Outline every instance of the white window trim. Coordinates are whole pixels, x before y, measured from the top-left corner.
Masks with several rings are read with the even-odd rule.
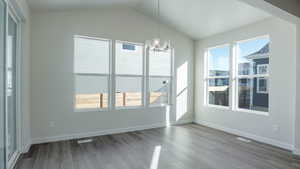
[[[145,88],[144,90],[145,82],[145,72],[144,70],[146,65],[145,64],[145,44],[143,43],[138,43],[126,41],[116,40],[114,40],[113,43],[114,44],[113,49],[113,55],[112,57],[114,61],[113,66],[114,72],[113,70],[112,76],[114,80],[112,81],[113,83],[114,89],[114,93],[112,93],[114,101],[113,99],[113,101],[114,103],[112,107],[116,110],[136,109],[139,109],[145,107],[144,96],[145,98]],[[137,46],[141,46],[143,47],[142,69],[143,70],[141,75],[131,74],[116,74],[116,49],[115,45],[118,43],[122,43],[129,44]],[[116,96],[116,78],[118,77],[140,77],[142,81],[141,85],[141,105],[139,106],[116,106],[115,102]]]
[[[257,66],[257,70],[256,70],[258,75],[264,75],[269,74],[269,65],[267,64],[260,64],[258,65]],[[258,73],[261,67],[266,67],[267,72],[263,74]]]
[[[238,85],[239,79],[245,78],[248,79],[252,79],[257,78],[257,82],[259,77],[260,78],[267,78],[268,82],[267,83],[267,95],[269,92],[269,76],[270,68],[269,70],[270,65],[268,64],[260,64],[266,66],[267,65],[268,66],[267,70],[267,74],[244,75],[239,75],[238,73],[237,50],[237,45],[240,43],[263,38],[269,38],[270,40],[270,45],[271,43],[271,39],[269,35],[262,35],[264,36],[259,36],[245,40],[233,41],[229,43],[225,43],[222,45],[217,45],[213,47],[210,47],[206,48],[204,55],[204,80],[203,78],[204,86],[204,107],[210,108],[214,108],[226,110],[230,109],[232,111],[251,113],[255,114],[268,116],[269,115],[269,111],[267,112],[254,110],[244,109],[238,107],[239,103],[239,89]],[[228,78],[228,76],[215,76],[209,77],[209,60],[208,51],[212,49],[226,46],[230,45],[231,50],[230,51],[230,65],[229,69],[230,73],[229,78],[229,106],[225,106],[209,104],[208,81],[209,79],[224,78]],[[272,52],[269,52],[269,56],[270,54]]]
[[[150,62],[149,64],[149,59],[150,53],[149,55],[150,50],[148,49],[146,49],[146,70],[145,68],[146,76],[146,87],[145,85],[146,90],[145,93],[146,91],[145,97],[146,95],[146,107],[154,108],[159,107],[164,107],[173,105],[173,102],[172,97],[173,93],[174,83],[173,83],[175,71],[174,66],[174,58],[175,52],[174,48],[172,48],[170,49],[171,53],[171,62],[170,71],[171,75],[169,76],[161,75],[163,76],[157,75],[150,75],[149,72]],[[170,80],[169,84],[168,97],[168,103],[166,104],[150,104],[150,89],[149,82],[150,78],[169,78]]]
[[[75,73],[75,58],[73,61],[73,68],[74,66],[73,73],[74,79],[73,84],[76,85],[75,80],[75,75],[86,75],[105,76],[109,77],[108,84],[108,108],[88,108],[80,109],[76,108],[76,90],[75,92],[76,87],[74,87],[73,94],[73,111],[78,113],[83,112],[104,112],[116,110],[139,109],[151,108],[160,107],[164,107],[172,105],[173,101],[172,99],[174,84],[173,82],[174,78],[174,56],[175,56],[174,52],[174,48],[171,49],[171,76],[149,76],[149,50],[146,48],[144,43],[138,43],[126,41],[116,40],[94,37],[78,35],[74,35],[72,39],[79,38],[83,38],[97,40],[105,41],[109,41],[109,48],[110,52],[109,57],[109,74],[85,73]],[[116,62],[115,46],[117,42],[143,46],[143,74],[141,75],[116,74],[115,66]],[[142,77],[142,106],[121,106],[117,107],[115,103],[116,85],[116,77]],[[149,77],[156,77],[169,78],[170,80],[168,99],[168,104],[154,104],[150,105],[149,90]]]
[[[73,44],[75,43],[75,39],[78,38],[88,39],[102,41],[107,41],[109,44],[109,70],[108,74],[100,73],[76,73],[75,70],[75,59],[73,59],[73,82],[74,86],[73,93],[73,111],[78,113],[83,112],[100,112],[109,111],[111,108],[111,96],[111,80],[112,72],[111,65],[112,59],[111,61],[112,51],[112,40],[101,38],[86,36],[78,35],[74,35],[73,38]],[[108,93],[108,104],[107,108],[76,108],[76,77],[77,75],[84,76],[100,76],[107,77],[108,79],[107,84],[108,86],[107,91],[108,89],[107,95]],[[74,50],[72,51],[75,51],[75,47]]]
[[[230,97],[231,97],[230,93],[231,89],[231,58],[232,54],[231,50],[232,46],[230,43],[227,43],[213,47],[207,48],[205,51],[205,57],[204,62],[205,60],[204,71],[205,77],[204,79],[205,83],[204,88],[205,92],[204,90],[205,97],[204,95],[204,106],[213,108],[224,109],[230,109],[231,105],[231,101]],[[213,49],[219,48],[223,48],[221,47],[228,47],[230,48],[229,57],[229,75],[225,76],[210,76],[209,73],[209,51]],[[228,106],[218,105],[210,104],[209,101],[209,93],[208,89],[209,85],[209,80],[211,80],[212,79],[229,79],[229,83],[228,88],[229,86]]]

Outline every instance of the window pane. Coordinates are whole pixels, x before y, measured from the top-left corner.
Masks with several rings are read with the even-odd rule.
[[[116,44],[116,74],[125,74],[138,75],[142,75],[143,73],[143,46],[139,45],[130,44],[126,43],[118,42]]]
[[[268,112],[268,94],[262,93],[257,93],[256,90],[257,78],[242,78],[244,79],[239,79],[238,85],[239,89],[239,108],[252,110]]]
[[[78,109],[97,108],[107,108],[108,106],[108,76],[94,76],[80,75],[76,75],[76,103],[75,107]]]
[[[257,87],[257,93],[263,93],[267,94],[268,92],[268,78],[262,77],[258,78],[257,79],[257,84],[256,89]]]
[[[229,106],[229,78],[218,78],[216,79],[209,79],[208,83],[209,100],[209,104],[213,105],[228,106]]]
[[[150,77],[149,80],[150,98],[150,105],[164,105],[168,104],[169,95],[170,87],[170,78],[165,77],[167,78]]]
[[[92,39],[86,38],[76,37],[74,38],[75,42],[74,51],[75,51],[74,66],[75,73],[95,73],[108,74],[109,72],[109,55],[110,51],[109,42],[108,40],[102,40]]]
[[[251,40],[244,42],[238,43],[237,47],[238,51],[237,50],[238,58],[238,71],[239,75],[248,75],[263,74],[267,74],[268,72],[269,56],[269,46],[270,42],[269,38],[258,38],[260,39]]]
[[[171,63],[172,65],[171,58],[172,54],[171,50],[166,51],[164,52],[160,51],[156,51],[150,50],[149,53],[149,75],[152,76],[171,76]]]
[[[116,97],[115,101],[116,107],[139,106],[143,105],[142,104],[142,77],[116,77]]]
[[[229,74],[229,65],[230,49],[229,45],[226,45],[226,46],[214,48],[209,50],[208,53],[208,60],[209,76],[228,76]]]
[[[16,67],[17,63],[16,59],[17,47],[17,24],[10,15],[9,17],[8,15],[8,30],[7,43],[6,48],[7,46],[6,69],[6,83],[7,81],[6,90],[6,99],[7,121],[7,133],[6,137],[7,143],[7,147],[8,159],[10,159],[13,155],[17,149],[17,135],[16,131],[17,131],[16,127],[17,123],[16,109],[17,105],[16,100],[17,95],[16,90],[16,85],[17,81],[16,76]]]

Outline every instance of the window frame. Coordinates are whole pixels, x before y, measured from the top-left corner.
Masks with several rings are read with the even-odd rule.
[[[204,72],[204,95],[205,93],[204,100],[204,106],[209,107],[217,108],[222,109],[230,109],[231,105],[231,92],[230,92],[232,87],[231,86],[231,61],[232,49],[232,45],[229,43],[226,43],[212,47],[206,48],[205,52],[205,56],[204,61],[205,61]],[[227,76],[210,76],[209,73],[209,51],[213,49],[219,48],[223,48],[224,47],[229,47],[229,57],[228,55],[229,72]],[[209,89],[208,91],[209,85],[209,80],[211,80],[212,79],[228,79],[229,81],[228,88],[229,86],[228,104],[228,106],[219,105],[211,104],[209,102]]]
[[[207,107],[234,111],[250,113],[268,116],[270,111],[270,107],[267,112],[257,110],[245,109],[238,107],[239,103],[239,86],[238,88],[239,79],[253,79],[257,78],[257,86],[258,84],[258,78],[267,78],[267,91],[263,94],[268,94],[268,98],[270,98],[269,87],[270,89],[270,75],[269,77],[270,71],[270,64],[260,64],[262,65],[267,66],[267,74],[242,75],[239,75],[238,68],[238,44],[245,42],[264,38],[268,38],[270,46],[269,49],[268,58],[271,59],[271,48],[272,40],[269,34],[258,36],[252,38],[241,40],[234,40],[224,44],[206,48],[204,54],[204,106]],[[227,46],[225,45],[230,45],[230,54],[229,58],[230,62],[229,67],[229,106],[213,105],[209,104],[209,100],[208,85],[210,77],[209,76],[209,60],[208,51],[212,49]],[[227,78],[227,76],[215,76],[212,78]]]
[[[120,40],[115,40],[102,38],[94,37],[79,35],[73,35],[73,44],[75,44],[75,38],[83,38],[95,40],[108,41],[109,43],[109,74],[87,73],[75,73],[75,59],[73,59],[73,83],[74,87],[73,92],[73,108],[74,112],[103,112],[133,109],[142,109],[160,107],[164,107],[173,105],[173,101],[172,99],[174,84],[173,82],[174,78],[174,62],[175,52],[174,48],[170,48],[171,54],[171,65],[170,76],[149,76],[149,50],[144,43],[133,42]],[[109,77],[108,80],[108,108],[86,108],[80,109],[76,108],[76,75],[85,75],[85,74],[89,75],[93,74],[94,75]],[[134,45],[138,45],[143,46],[143,71],[142,75],[116,74],[116,43],[120,42]],[[142,96],[142,104],[139,106],[125,106],[117,107],[115,102],[116,96],[116,77],[140,77],[142,80],[142,88],[141,92]],[[150,105],[149,81],[150,77],[156,77],[169,78],[170,80],[168,99],[168,103],[164,105],[158,104]],[[73,50],[75,52],[75,45]]]
[[[269,73],[269,64],[261,64],[257,65],[257,71],[256,69],[257,73],[257,74],[262,75],[268,75]],[[264,74],[258,73],[260,69],[258,68],[265,67],[266,66],[266,68],[267,72]]]
[[[91,39],[92,40],[107,41],[109,44],[109,70],[108,74],[100,73],[76,73],[75,70],[75,57],[73,60],[73,82],[74,86],[73,93],[73,106],[74,112],[96,112],[109,111],[111,107],[111,96],[112,98],[111,91],[112,86],[111,88],[112,83],[111,79],[112,73],[111,66],[112,68],[112,40],[103,38],[94,37],[78,35],[74,35],[73,38],[73,44],[76,44],[75,43],[75,38]],[[107,91],[108,89],[107,95],[108,93],[108,103],[106,108],[85,108],[79,109],[81,108],[76,108],[76,77],[77,75],[82,76],[94,76],[99,77],[97,76],[106,77],[108,78],[107,86],[108,84]],[[74,50],[72,51],[75,51],[75,45],[74,46]]]
[[[258,77],[257,80],[256,93],[261,94],[269,94],[269,90],[268,85],[269,87],[268,82],[269,81],[268,77]],[[261,91],[259,86],[260,84],[260,80],[262,80],[262,79],[266,81],[266,90],[265,91]]]
[[[250,75],[239,75],[238,68],[238,54],[237,52],[238,48],[238,44],[256,40],[266,38],[270,39],[269,40],[270,45],[271,43],[271,39],[269,35],[261,35],[263,36],[258,36],[253,38],[237,41],[235,41],[235,53],[232,57],[235,62],[235,64],[236,70],[234,74],[235,76],[235,87],[234,85],[235,93],[235,100],[234,100],[236,104],[233,106],[233,110],[250,113],[261,115],[269,115],[269,109],[268,107],[268,112],[267,112],[256,110],[247,109],[243,108],[239,108],[239,79],[252,79],[253,81],[253,87],[254,85],[254,81],[255,77],[258,81],[258,78],[263,77],[269,77],[269,74],[259,74],[258,73]],[[269,48],[269,54],[268,58],[270,58],[271,48]],[[268,70],[270,66],[271,65],[268,65]],[[269,73],[269,69],[268,72]],[[269,107],[269,105],[267,106]]]
[[[113,57],[114,62],[112,66],[113,71],[112,76],[114,80],[113,81],[114,91],[112,94],[113,104],[112,108],[116,110],[133,109],[137,109],[145,107],[144,97],[145,95],[145,87],[144,89],[145,83],[145,44],[143,43],[133,42],[118,40],[113,40],[114,47],[113,48],[113,53],[114,53],[112,57]],[[116,47],[115,47],[117,43],[124,43],[137,46],[141,46],[143,48],[142,63],[142,75],[124,74],[117,74],[116,71]],[[117,77],[132,77],[141,78],[142,82],[141,85],[141,105],[139,106],[116,106],[116,102],[115,104],[116,98],[116,81]]]
[[[150,54],[150,50],[148,47],[145,52],[146,52],[146,71],[145,69],[146,75],[146,82],[145,89],[146,87],[145,94],[145,99],[146,107],[154,108],[157,107],[164,107],[168,106],[173,105],[172,94],[173,96],[173,91],[174,85],[173,87],[174,73],[174,61],[175,49],[173,48],[168,49],[170,50],[171,57],[170,59],[171,63],[170,68],[170,76],[161,75],[150,75],[150,70],[149,72],[150,66],[150,60],[149,62]],[[168,78],[170,79],[168,93],[168,99],[167,104],[150,104],[150,78]]]

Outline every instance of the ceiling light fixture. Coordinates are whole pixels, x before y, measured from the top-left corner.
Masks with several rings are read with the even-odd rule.
[[[158,25],[158,33],[157,37],[152,39],[153,40],[147,40],[146,43],[146,48],[147,46],[150,50],[159,51],[166,51],[170,49],[171,47],[171,45],[170,40],[162,42],[161,38],[160,23],[156,24]],[[160,0],[157,0],[157,17],[159,20],[160,16]]]

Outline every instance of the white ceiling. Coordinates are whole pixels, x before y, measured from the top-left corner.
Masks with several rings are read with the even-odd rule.
[[[161,0],[161,15],[160,20],[163,22],[188,35],[194,39],[198,39],[202,38],[227,31],[246,25],[271,17],[271,15],[237,0],[165,0]],[[53,9],[76,8],[81,8],[111,6],[128,6],[133,7],[138,11],[150,16],[155,16],[155,8],[156,0],[28,0],[29,4],[32,9]]]

